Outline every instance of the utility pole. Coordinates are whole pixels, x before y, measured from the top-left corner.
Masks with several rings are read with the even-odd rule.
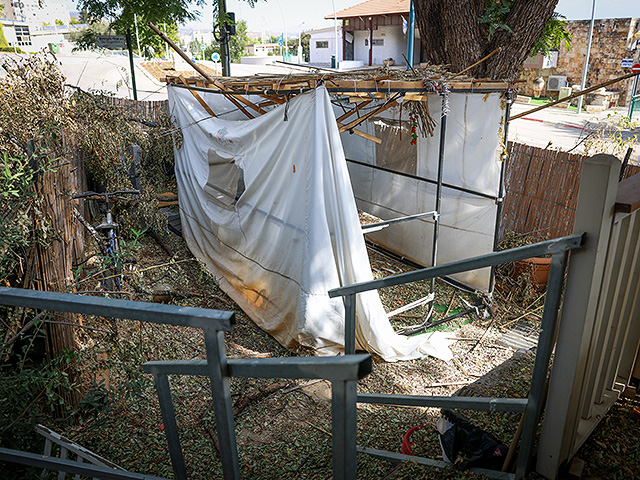
[[[136,83],[135,78],[135,68],[132,49],[132,43],[131,32],[130,28],[127,28],[126,33],[126,44],[128,51],[130,63],[132,83],[133,93],[134,100],[138,100],[137,95]]]
[[[410,10],[408,24],[408,32],[407,61],[407,65],[406,70],[410,70],[413,66],[414,49],[415,31],[415,22],[414,1],[410,0]]]
[[[225,21],[227,16],[226,7],[226,0],[218,0],[218,20],[217,18],[219,32],[220,36],[219,40],[220,44],[220,50],[222,69],[222,75],[226,77],[230,76],[230,61],[229,42],[229,38],[226,27],[226,23]]]
[[[140,47],[139,37],[137,21],[137,14],[134,14],[134,18],[135,28],[136,38],[138,55],[140,55],[141,57],[142,53]]]

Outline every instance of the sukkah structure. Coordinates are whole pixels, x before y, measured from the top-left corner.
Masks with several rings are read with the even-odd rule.
[[[293,157],[309,154],[304,149],[324,135],[330,143],[311,154],[324,157],[332,170],[329,175],[322,167],[309,167],[310,186],[318,175],[330,183],[341,183],[343,172],[335,163],[338,156],[347,160],[347,187],[359,209],[384,220],[361,230],[357,219],[334,205],[322,204],[330,224],[337,218],[344,229],[345,218],[358,224],[358,231],[380,247],[418,264],[428,266],[492,252],[495,247],[502,196],[506,138],[513,83],[449,74],[444,67],[429,67],[405,71],[386,68],[342,72],[317,69],[299,74],[240,77],[211,77],[195,63],[190,62],[200,77],[167,76],[170,104],[181,130],[210,128],[188,141],[196,146],[191,153],[176,153],[179,158],[202,157],[201,163],[189,164],[189,170],[202,170],[201,178],[184,181],[222,209],[247,209],[252,179],[245,161],[248,148],[260,159],[250,169],[262,168],[275,157],[289,155],[287,169],[306,168]],[[330,305],[330,300],[304,283],[316,267],[305,263],[316,251],[306,250],[299,259],[307,270],[299,272],[277,259],[265,260],[234,249],[233,241],[245,242],[254,234],[270,245],[274,258],[292,253],[278,251],[278,246],[288,248],[272,227],[255,220],[239,226],[240,236],[231,235],[215,244],[194,240],[189,247],[199,251],[225,289],[252,319],[290,349],[298,343],[322,353],[334,353],[343,343],[344,326],[328,335],[319,324],[308,331],[306,319],[320,297]],[[346,284],[367,280],[351,274],[360,268],[352,257],[350,241],[332,245],[337,272],[316,274]],[[195,237],[218,236],[227,226],[225,216],[203,222],[208,207],[192,211],[187,219],[181,201],[181,215],[201,233]],[[287,227],[293,236],[308,227],[308,219],[288,220],[270,205],[251,203],[251,212]],[[423,349],[384,351],[365,331],[359,331],[358,345],[389,360],[415,358],[428,352]],[[331,128],[321,122],[309,123],[305,117],[317,112],[298,105],[300,97],[318,92],[329,97],[332,111],[328,115],[319,100],[313,100],[321,113],[337,123]],[[492,293],[493,273],[486,269],[461,274],[453,280],[472,290]],[[270,123],[260,124],[263,131],[242,137],[247,125],[267,115]],[[432,303],[433,294],[387,314],[385,319],[409,308]],[[298,286],[287,296],[273,287],[287,278]],[[330,226],[326,242],[352,237]],[[344,315],[343,305],[332,304],[325,316]],[[378,306],[373,313],[360,305],[357,312],[370,318],[381,315]],[[259,180],[277,187],[282,179],[265,176]],[[276,276],[270,280],[256,281],[263,271]],[[339,195],[331,199],[339,206],[350,202]],[[266,191],[274,206],[285,201]],[[276,122],[283,122],[284,131],[270,130]],[[222,126],[210,119],[223,119],[234,123]],[[260,272],[244,267],[246,258]],[[386,328],[372,336],[391,334]],[[242,142],[253,144],[241,151]],[[280,194],[283,198],[290,194],[284,189]],[[340,137],[333,139],[335,126]],[[214,250],[221,244],[226,252]],[[441,351],[434,356],[449,357]],[[279,144],[271,145],[278,134]]]
[[[481,236],[481,248],[475,239],[464,242],[471,245],[471,250],[465,249],[467,255],[486,253],[494,249],[503,192],[504,164],[512,83],[473,79],[460,76],[455,78],[442,67],[429,67],[405,71],[384,68],[344,72],[319,71],[308,74],[221,78],[167,76],[166,81],[169,85],[188,88],[194,97],[210,115],[226,115],[226,112],[214,112],[198,92],[215,92],[223,95],[248,119],[264,114],[273,106],[285,104],[295,96],[324,85],[331,96],[351,173],[358,207],[385,220],[437,210],[436,218],[423,217],[368,235],[372,241],[420,265],[434,265],[440,253],[440,263],[461,258],[459,253],[449,254],[450,247],[463,231],[445,222],[444,228],[453,228],[457,232],[445,234],[446,245],[439,250],[438,241],[443,197],[458,195],[462,201],[478,202],[479,197],[492,204],[491,213],[483,212],[484,224],[476,229]],[[421,204],[410,206],[384,205],[391,192],[384,188],[376,190],[369,181],[366,187],[356,179],[373,175],[370,170],[376,170],[374,182],[392,175],[404,195],[419,195],[425,185],[433,185],[435,201],[431,208]],[[459,281],[476,290],[490,293],[494,287],[491,272],[477,272],[460,276]],[[483,125],[487,127],[469,143],[469,132],[477,132]],[[462,143],[455,144],[455,137],[468,136]],[[249,94],[258,99],[254,102],[247,100]],[[375,191],[367,195],[364,188]],[[428,164],[421,165],[428,156]],[[487,146],[478,150],[483,143]]]

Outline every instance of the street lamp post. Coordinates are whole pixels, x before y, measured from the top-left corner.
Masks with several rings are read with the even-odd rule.
[[[593,0],[591,21],[588,42],[584,65],[582,78],[581,85],[581,91],[585,90],[586,82],[586,78],[588,69],[590,52],[592,41],[595,13],[596,0]],[[577,114],[581,113],[582,104],[583,104],[584,95],[580,95],[582,96],[578,97]]]
[[[281,13],[283,24],[283,45],[281,48],[281,54],[283,57],[283,61],[284,59],[284,55],[285,49],[287,45],[287,36],[286,23],[283,11],[279,0],[276,0],[276,4],[277,3]]]
[[[336,1],[332,0],[332,4],[334,13],[334,40],[335,44],[334,53],[334,65],[331,65],[332,69],[338,66],[338,43],[337,22],[337,16],[335,6],[335,2]]]

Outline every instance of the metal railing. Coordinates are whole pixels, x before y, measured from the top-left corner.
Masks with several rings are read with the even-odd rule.
[[[232,329],[235,323],[235,316],[232,312],[59,293],[0,287],[0,304],[38,309],[69,312],[179,326],[201,328],[204,334],[207,359],[198,361],[156,361],[143,364],[144,371],[154,375],[175,478],[179,480],[186,480],[186,470],[167,375],[204,375],[210,379],[222,469],[225,479],[240,479],[240,474],[229,381],[231,376],[262,378],[320,378],[332,381],[332,427],[333,475],[335,479],[356,479],[356,381],[371,372],[371,359],[369,355],[358,355],[339,357],[298,357],[255,359],[227,359],[223,333]],[[78,462],[8,449],[0,449],[0,460],[19,463],[99,478],[128,479],[156,478],[130,472],[123,472],[99,466],[90,466]]]
[[[357,401],[361,403],[427,407],[453,408],[523,413],[525,417],[521,443],[515,476],[496,471],[482,470],[483,474],[497,478],[520,478],[527,473],[532,454],[536,428],[541,412],[549,362],[553,347],[568,251],[582,247],[585,235],[575,234],[569,236],[459,261],[331,290],[328,295],[332,298],[343,296],[345,305],[345,353],[355,355],[356,343],[356,295],[362,292],[421,281],[485,267],[490,267],[531,257],[551,254],[552,258],[539,340],[529,394],[528,398],[448,397],[375,394],[357,394]],[[361,451],[394,461],[416,459],[416,457],[400,458],[397,453],[360,448]],[[419,459],[432,466],[445,467],[445,463],[427,459]]]

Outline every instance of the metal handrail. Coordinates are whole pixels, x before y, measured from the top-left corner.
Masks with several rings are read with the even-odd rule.
[[[233,312],[62,293],[0,287],[0,305],[6,305],[137,320],[153,323],[202,328],[204,335],[207,359],[198,361],[149,362],[143,365],[144,371],[154,375],[175,478],[179,480],[186,480],[186,470],[167,375],[202,375],[210,378],[222,468],[225,479],[240,479],[240,474],[229,381],[230,376],[261,378],[320,378],[332,381],[332,419],[333,479],[356,479],[356,404],[357,380],[371,372],[371,358],[369,354],[338,357],[297,357],[254,359],[227,359],[223,331],[230,331],[236,322]],[[119,472],[62,459],[0,448],[0,460],[42,467],[63,472],[83,474],[96,478],[130,479],[157,478],[130,472]]]
[[[522,412],[524,416],[522,442],[518,457],[516,475],[495,471],[484,471],[483,473],[494,478],[522,478],[528,471],[533,449],[536,426],[541,413],[544,387],[546,380],[550,357],[553,347],[565,270],[569,251],[581,247],[586,239],[586,234],[575,234],[530,245],[484,255],[443,265],[426,268],[381,279],[364,282],[334,289],[329,292],[331,299],[342,295],[345,305],[345,354],[350,355],[355,354],[356,340],[356,294],[363,292],[410,283],[501,264],[536,256],[551,255],[551,264],[544,308],[541,324],[542,330],[540,334],[529,394],[527,399],[477,397],[471,398],[377,394],[357,394],[358,403],[429,407],[453,408],[510,412]],[[398,461],[398,456],[392,452],[384,452],[376,451],[375,456],[386,458],[391,461]]]
[[[331,298],[359,293],[366,291],[395,286],[440,277],[452,275],[458,273],[520,260],[527,258],[559,253],[580,247],[584,241],[583,234],[575,234],[524,246],[479,256],[446,264],[430,267],[366,282],[358,283],[330,290],[328,294]]]

